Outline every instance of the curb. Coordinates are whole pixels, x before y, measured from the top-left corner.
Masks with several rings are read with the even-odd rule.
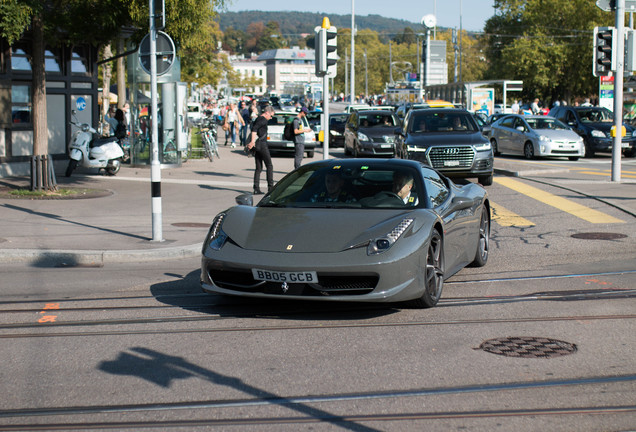
[[[494,168],[494,173],[514,177],[522,177],[540,174],[550,174],[567,173],[571,171],[566,168],[544,169],[518,171],[497,168]]]
[[[22,249],[10,250],[0,250],[0,263],[7,263],[11,262],[31,264],[55,264],[68,266],[79,265],[102,265],[106,263],[145,262],[175,259],[199,257],[201,253],[202,243],[187,246],[156,249],[152,250],[121,250],[105,251],[87,250],[83,251]]]

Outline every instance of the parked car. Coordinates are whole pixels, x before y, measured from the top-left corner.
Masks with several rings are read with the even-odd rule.
[[[391,157],[395,156],[394,133],[395,128],[400,125],[400,121],[393,112],[378,110],[367,110],[365,111],[354,111],[349,117],[345,126],[344,139],[344,149],[345,155],[353,155],[354,157],[365,156],[386,156]]]
[[[497,113],[489,116],[488,115],[487,122],[488,124],[492,124],[498,120],[511,114],[501,113]]]
[[[549,115],[558,119],[570,127],[584,139],[585,145],[586,157],[592,157],[597,152],[612,152],[613,140],[610,131],[614,123],[614,117],[612,112],[606,108],[602,107],[595,107],[573,106],[566,105],[554,107],[550,112]],[[634,127],[625,124],[626,132],[626,136],[622,140],[622,150],[626,156],[632,157],[636,156],[636,137],[634,137]]]
[[[458,185],[421,162],[393,159],[330,159],[305,164],[284,177],[253,208],[253,195],[245,194],[236,198],[239,205],[217,214],[203,243],[201,266],[201,287],[207,292],[227,295],[288,300],[381,302],[386,303],[409,302],[416,307],[434,307],[440,298],[445,280],[468,265],[483,266],[487,263],[490,246],[490,204],[486,190],[477,184]]]
[[[441,109],[419,109],[409,111],[401,128],[396,129],[396,149],[400,157],[422,161],[450,177],[476,177],[481,185],[488,186],[492,184],[494,172],[494,158],[490,142],[483,134],[470,112],[464,109],[448,108]]]
[[[306,117],[310,127],[315,133],[317,135],[318,135],[321,129],[321,117],[324,113],[321,111],[309,111]]]
[[[335,113],[329,115],[329,143],[330,147],[344,147],[344,132],[347,121],[349,114],[345,113]]]
[[[351,104],[346,106],[344,112],[346,113],[350,113],[355,111],[372,109],[371,105],[365,104]]]
[[[295,149],[295,144],[291,141],[284,140],[283,135],[285,124],[292,121],[297,117],[297,113],[285,111],[276,111],[268,123],[268,135],[267,137],[268,147],[271,152],[294,153]],[[304,132],[305,140],[304,149],[308,158],[314,157],[316,142],[316,133],[312,130],[309,132]],[[304,128],[310,128],[307,118],[303,117],[303,124]]]
[[[203,109],[201,104],[196,102],[188,102],[187,105],[187,120],[189,126],[197,126],[201,123],[204,116]]]
[[[490,140],[495,156],[501,153],[523,155],[528,159],[533,159],[537,157],[561,157],[565,156],[574,161],[585,155],[585,146],[582,138],[569,127],[560,121],[550,116],[533,116],[507,115],[491,125]]]

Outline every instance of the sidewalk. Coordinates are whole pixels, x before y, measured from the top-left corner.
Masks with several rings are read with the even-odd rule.
[[[254,161],[239,150],[223,146],[219,149],[222,158],[211,161],[201,159],[188,161],[180,167],[161,169],[161,192],[162,208],[160,221],[161,241],[153,240],[153,218],[151,204],[150,167],[132,167],[125,165],[115,177],[96,174],[96,170],[78,169],[69,180],[63,176],[65,165],[56,166],[59,187],[88,188],[95,190],[91,197],[80,199],[59,199],[35,200],[0,197],[0,262],[52,263],[58,265],[99,265],[112,262],[148,261],[200,257],[202,243],[214,216],[219,212],[235,204],[236,195],[252,190]],[[541,178],[581,194],[596,197],[636,217],[636,181],[627,179],[620,183],[611,183],[608,178],[588,180],[576,180],[566,168],[548,166],[537,161],[536,169],[529,169],[527,163],[497,159],[496,175],[531,177],[541,174]],[[293,169],[293,157],[273,157],[275,182]],[[0,178],[0,190],[12,186],[29,187],[29,179],[25,177]],[[317,152],[315,158],[303,161],[322,160],[322,152]],[[261,189],[266,189],[264,172],[261,177]]]

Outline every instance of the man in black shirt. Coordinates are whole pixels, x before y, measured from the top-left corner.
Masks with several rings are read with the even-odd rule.
[[[254,177],[254,194],[262,194],[260,187],[260,177],[263,167],[263,163],[265,163],[268,188],[268,192],[273,188],[273,167],[267,143],[267,133],[268,123],[274,114],[274,108],[268,105],[263,109],[263,113],[253,122],[250,141],[246,147],[248,151],[254,149],[255,170]]]

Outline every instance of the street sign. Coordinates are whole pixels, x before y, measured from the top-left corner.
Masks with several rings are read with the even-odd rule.
[[[175,59],[175,46],[173,41],[166,33],[159,31],[157,32],[156,47],[156,73],[158,77],[165,74],[171,69]],[[143,38],[139,47],[139,60],[141,68],[147,73],[151,75],[150,68],[150,33]]]
[[[615,11],[616,7],[616,0],[597,0],[596,5],[602,10],[608,12]],[[625,0],[625,12],[636,12],[636,0]]]

